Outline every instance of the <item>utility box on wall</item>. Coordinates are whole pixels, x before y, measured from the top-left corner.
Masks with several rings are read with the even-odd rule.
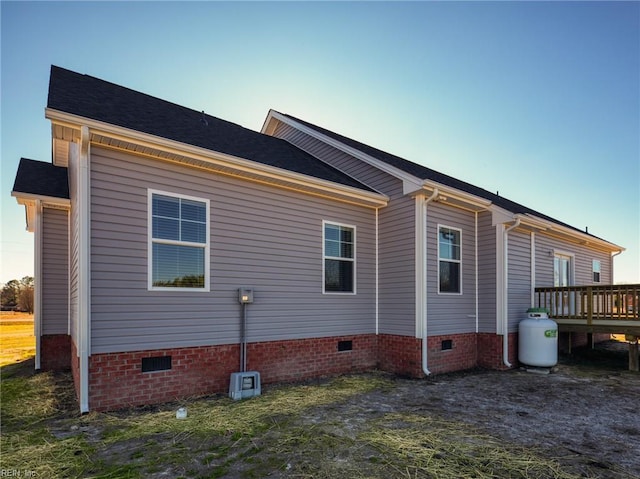
[[[238,290],[238,299],[239,303],[244,304],[248,304],[253,303],[253,289],[249,288],[241,288],[239,289]]]
[[[240,372],[232,373],[229,390],[229,395],[232,399],[237,400],[261,395],[260,373],[256,371],[250,371],[248,372]]]

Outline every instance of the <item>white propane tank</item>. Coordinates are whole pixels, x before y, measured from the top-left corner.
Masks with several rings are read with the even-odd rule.
[[[551,367],[557,365],[558,351],[558,327],[556,322],[548,318],[547,310],[543,308],[530,308],[527,312],[527,318],[523,320],[519,323],[519,361],[526,365],[537,367]]]

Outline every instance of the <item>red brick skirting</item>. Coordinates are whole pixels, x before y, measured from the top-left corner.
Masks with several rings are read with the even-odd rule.
[[[98,411],[158,403],[184,398],[227,392],[231,373],[239,371],[240,345],[224,345],[100,354],[93,354],[89,359],[89,409]],[[409,336],[367,334],[363,335],[249,343],[247,354],[247,369],[260,371],[262,384],[293,381],[377,369],[413,378],[425,377],[422,368],[422,339]],[[502,359],[502,336],[486,333],[465,333],[461,334],[434,336],[428,338],[428,369],[433,374],[464,370],[478,366],[496,369],[505,369]],[[142,373],[142,359],[158,357],[171,356],[171,368]],[[71,368],[77,393],[79,388],[79,364],[75,344],[67,339],[69,355],[67,362]],[[513,366],[517,365],[517,332],[509,335],[510,349],[509,358]]]
[[[477,333],[477,348],[478,352],[477,365],[485,368],[502,370],[508,368],[504,365],[503,356],[503,336],[492,333]],[[509,351],[508,360],[514,368],[518,363],[517,357],[518,333],[509,333]]]
[[[42,335],[40,345],[41,359],[40,363],[42,371],[49,371],[66,370],[71,367],[71,340],[69,335],[63,334],[57,335]]]
[[[227,392],[231,373],[239,371],[239,344],[102,354],[95,354],[90,357],[90,408],[97,411],[163,402],[180,398]],[[354,336],[249,343],[247,355],[247,370],[259,370],[262,384],[299,380],[308,378],[369,370],[376,367],[376,335]],[[171,356],[171,369],[142,373],[142,358]],[[352,350],[338,351],[339,341],[351,341]]]
[[[473,368],[477,365],[477,346],[475,333],[432,336],[428,336],[428,345],[427,368],[431,374],[437,374]],[[413,337],[393,335],[380,335],[378,341],[379,369],[400,375],[415,378],[425,377],[422,367],[422,339]]]
[[[80,369],[78,353],[77,348],[75,342],[71,338],[71,352],[70,356],[71,370],[73,378],[76,395],[76,398],[79,402],[80,398]]]

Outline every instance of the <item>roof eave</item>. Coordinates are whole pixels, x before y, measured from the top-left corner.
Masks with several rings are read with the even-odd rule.
[[[118,149],[140,154],[140,146],[147,149],[146,155],[166,161],[175,161],[186,164],[192,163],[197,166],[207,165],[209,169],[233,176],[237,176],[256,181],[336,199],[342,201],[374,208],[386,206],[389,199],[386,195],[376,192],[372,192],[257,162],[252,160],[231,155],[126,128],[96,120],[48,108],[44,114],[52,123],[53,127],[58,126],[62,128],[62,134],[68,138],[75,136],[72,130],[79,130],[80,126],[87,126],[91,133],[92,144],[113,149]],[[136,145],[136,148],[128,148],[127,145]]]
[[[582,232],[544,219],[528,213],[514,214],[514,220],[519,218],[522,226],[527,226],[534,229],[545,232],[546,234],[589,247],[608,251],[612,253],[625,251],[624,247],[618,245],[596,237],[585,232]]]
[[[22,192],[13,190],[11,196],[15,197],[18,204],[25,207],[25,212],[26,230],[33,233],[35,231],[36,217],[38,209],[38,202],[40,202],[40,206],[54,209],[69,210],[70,208],[70,199],[53,197]]]

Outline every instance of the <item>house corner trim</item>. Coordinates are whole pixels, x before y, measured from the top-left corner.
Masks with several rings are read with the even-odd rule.
[[[78,298],[79,324],[80,408],[82,413],[89,412],[89,357],[91,353],[90,342],[91,311],[90,296],[91,292],[90,241],[90,223],[91,219],[90,202],[90,132],[88,126],[82,126],[79,150],[78,179],[78,197],[76,203],[78,209],[79,227],[78,256],[79,262],[78,271],[79,293]]]

